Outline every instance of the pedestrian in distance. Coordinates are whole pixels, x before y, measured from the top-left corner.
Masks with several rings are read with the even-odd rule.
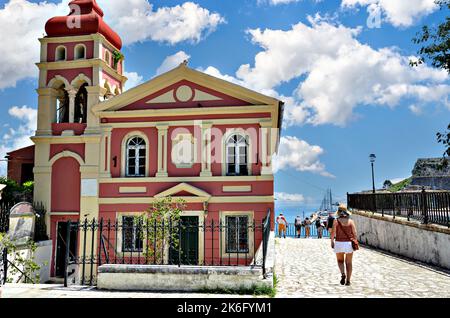
[[[350,219],[351,214],[344,205],[340,205],[336,213],[336,219],[333,224],[331,235],[331,246],[334,250],[341,275],[340,284],[342,285],[351,286],[352,266],[353,252],[359,249],[359,245],[357,239],[356,227],[354,221]]]
[[[276,220],[276,221],[278,224],[278,229],[279,237],[281,238],[282,234],[285,239],[286,237],[286,232],[288,224],[287,220],[286,219],[283,214],[284,213],[280,213]]]
[[[322,219],[319,217],[318,217],[315,222],[315,224],[317,231],[318,239],[321,239],[323,236],[323,231],[325,227],[325,226]]]
[[[310,217],[306,217],[304,221],[303,220],[303,225],[305,229],[305,238],[309,238],[310,236],[310,230],[311,222],[309,218]]]
[[[300,216],[297,216],[295,219],[294,225],[295,225],[296,232],[297,236],[297,238],[300,238],[301,235],[302,221]]]
[[[333,213],[334,212],[330,212],[326,223],[326,230],[330,233],[331,233],[333,226],[334,221],[335,219]]]

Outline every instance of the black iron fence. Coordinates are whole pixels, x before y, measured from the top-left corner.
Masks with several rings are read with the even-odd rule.
[[[9,227],[9,219],[10,209],[14,206],[15,202],[0,201],[0,233],[5,233],[8,231]]]
[[[79,278],[82,285],[95,283],[97,268],[104,264],[166,265],[172,265],[183,266],[187,265],[204,266],[245,266],[260,267],[265,275],[265,263],[270,232],[270,210],[263,221],[257,221],[245,215],[237,215],[231,214],[219,220],[215,219],[200,221],[198,217],[183,217],[176,221],[167,220],[151,221],[131,216],[125,216],[120,219],[112,220],[87,220],[77,223],[70,222],[66,224],[67,228],[63,237],[59,236],[65,247],[64,270],[65,285],[67,286],[70,271]],[[258,249],[262,243],[262,257],[256,257],[260,253]]]
[[[431,223],[438,224],[450,227],[450,192],[428,192],[424,191],[418,192],[392,193],[360,194],[347,194],[348,208],[361,210],[390,215],[394,217],[399,216],[405,217],[409,220],[412,219],[417,220],[425,224]]]
[[[0,285],[2,285],[6,283],[7,279],[7,271],[8,267],[7,258],[7,250],[3,248],[0,245]]]

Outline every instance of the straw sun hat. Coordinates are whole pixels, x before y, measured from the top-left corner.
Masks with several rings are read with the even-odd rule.
[[[348,210],[346,205],[344,204],[340,204],[337,211],[336,210],[335,216],[338,217],[339,217],[341,213],[344,213],[350,216],[351,214],[352,213]]]

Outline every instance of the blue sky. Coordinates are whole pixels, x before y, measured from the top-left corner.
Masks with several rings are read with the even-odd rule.
[[[197,1],[188,4],[184,1],[110,0],[97,0],[105,12],[105,19],[119,33],[126,44],[123,49],[126,70],[129,74],[131,85],[150,79],[162,65],[164,70],[179,63],[181,58],[189,56],[189,66],[217,74],[254,89],[287,99],[286,125],[282,132],[284,152],[280,155],[274,190],[279,193],[278,208],[292,210],[309,210],[319,205],[326,188],[332,188],[337,200],[343,200],[346,193],[371,188],[371,176],[368,154],[377,154],[376,180],[379,187],[384,180],[409,177],[416,158],[441,156],[444,148],[435,142],[435,132],[444,130],[450,119],[450,107],[447,100],[449,91],[447,74],[425,66],[419,69],[410,69],[406,62],[418,50],[411,40],[424,24],[434,24],[444,19],[445,12],[439,11],[430,0],[396,0],[394,6],[378,0],[337,0],[333,1],[289,0]],[[12,61],[10,69],[0,71],[0,154],[28,143],[28,136],[33,134],[36,104],[37,70],[32,63],[37,61],[39,48],[37,39],[43,32],[44,23],[49,16],[67,13],[66,0],[48,1],[0,0],[0,23],[7,26],[1,34],[2,43],[10,47],[0,49],[4,62]],[[367,22],[371,9],[379,13],[379,27],[369,27]],[[161,26],[172,21],[179,21],[170,31]],[[128,26],[121,20],[125,15],[133,22]],[[305,156],[288,157],[297,151]],[[23,49],[22,57],[13,52]],[[4,172],[5,166],[0,162],[0,172]],[[193,14],[197,14],[196,19],[187,19]]]

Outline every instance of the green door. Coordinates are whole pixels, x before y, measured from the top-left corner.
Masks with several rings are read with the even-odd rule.
[[[199,239],[198,241],[199,231],[199,222],[197,216],[182,216],[181,219],[180,244],[177,246],[171,247],[170,252],[170,264],[193,265],[198,265],[199,245],[198,247]]]

